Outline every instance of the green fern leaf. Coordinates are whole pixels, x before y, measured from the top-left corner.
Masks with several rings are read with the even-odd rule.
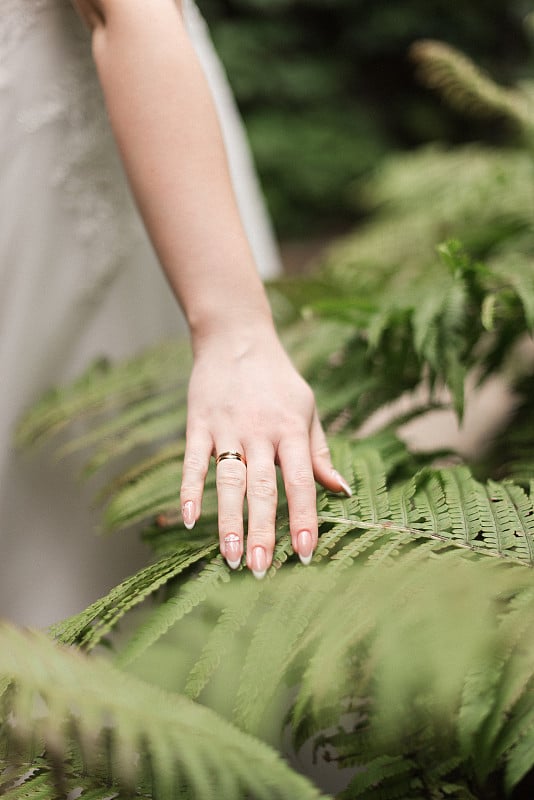
[[[126,613],[163,585],[200,560],[211,555],[218,545],[215,541],[196,549],[187,547],[179,553],[175,553],[143,569],[117,586],[106,596],[98,600],[78,615],[52,626],[50,633],[64,644],[75,644],[92,650]]]
[[[341,539],[353,531],[353,525],[349,522],[339,523],[334,525],[324,532],[321,531],[317,547],[313,556],[314,562],[319,563],[323,560],[327,559],[332,551],[337,547]],[[321,527],[327,522],[331,522],[331,516],[324,517],[319,514],[318,520]]]
[[[115,495],[105,511],[104,520],[107,527],[111,530],[155,515],[169,508],[176,507],[181,477],[181,463],[177,461],[163,463],[144,474],[133,484],[125,486],[119,493]]]
[[[390,515],[393,522],[407,529],[410,525],[410,520],[413,507],[413,499],[417,490],[415,479],[411,479],[405,483],[393,486],[389,493]]]
[[[0,794],[8,800],[54,800],[56,793],[56,787],[49,770],[35,775],[30,775],[25,781],[21,775],[22,784],[18,785],[8,784],[0,787]],[[24,768],[17,771],[23,773],[29,773],[27,764]]]
[[[488,489],[491,493],[492,508],[496,522],[499,527],[500,539],[499,546],[501,552],[517,554],[532,563],[534,544],[534,530],[531,516],[534,512],[534,508],[531,501],[520,487],[516,487],[512,484],[488,481]]]
[[[370,449],[356,454],[353,464],[353,469],[356,480],[356,493],[359,505],[358,509],[361,516],[362,521],[374,523],[389,516],[389,505],[386,487],[386,475],[382,458],[377,451]]]
[[[184,400],[182,394],[175,391],[163,392],[155,397],[151,397],[127,405],[111,418],[96,426],[82,435],[74,438],[58,450],[58,457],[64,457],[114,437],[118,440],[133,426],[163,412],[167,412]]]
[[[415,764],[408,759],[398,756],[389,756],[385,755],[376,758],[367,764],[354,776],[346,790],[338,795],[339,800],[353,800],[357,798],[377,798],[385,795],[378,795],[375,790],[386,782],[392,780],[397,780],[411,775],[414,771]],[[409,788],[409,782],[402,781],[401,787],[396,794],[388,795],[392,797],[410,797],[405,793]]]
[[[55,800],[58,796],[58,788],[54,780],[53,767],[42,758],[32,759],[31,768],[27,764],[17,768],[9,766],[4,773],[0,772],[0,781],[6,776],[6,782],[0,785],[0,795],[8,800]],[[112,786],[98,776],[89,779],[82,769],[75,769],[70,761],[65,763],[64,787],[69,789],[69,796],[81,796],[85,800],[133,800],[141,795],[137,792],[125,792],[117,785]],[[101,784],[100,788],[95,788],[97,782]],[[0,759],[0,770],[2,769],[2,763]],[[148,798],[148,793],[143,795]]]
[[[89,477],[112,461],[130,452],[136,447],[153,444],[172,436],[182,436],[185,429],[186,417],[186,411],[183,405],[166,413],[161,413],[149,418],[142,420],[136,424],[132,423],[122,435],[108,438],[94,453],[84,468],[84,476]]]
[[[286,582],[279,582],[275,603],[269,607],[269,612],[262,623],[256,626],[240,677],[234,714],[234,720],[239,727],[256,733],[260,730],[263,717],[267,708],[272,705],[278,684],[275,676],[282,676],[294,654],[295,647],[321,602],[322,594],[314,580],[313,570],[297,567],[293,572],[293,580]],[[271,646],[276,639],[276,647]]]
[[[439,471],[438,476],[445,494],[445,500],[448,508],[451,525],[451,535],[456,538],[461,538],[468,546],[476,539],[481,530],[479,514],[480,505],[478,501],[480,495],[484,500],[484,489],[472,477],[468,469],[463,467],[458,467],[454,469],[444,469]]]
[[[178,797],[180,786],[184,782],[192,789],[195,797],[235,797],[244,794],[260,798],[319,798],[319,793],[306,780],[295,773],[267,746],[243,734],[212,712],[180,696],[162,692],[113,668],[108,662],[94,658],[88,659],[59,647],[40,635],[23,632],[3,625],[0,629],[0,676],[13,678],[17,690],[11,694],[8,710],[11,728],[20,742],[29,745],[41,737],[45,742],[47,759],[53,766],[56,781],[63,780],[64,766],[73,747],[84,754],[86,769],[98,772],[99,742],[105,741],[108,748],[108,765],[115,780],[129,788],[143,780],[143,766],[149,761],[153,764],[154,794],[161,790],[168,797]]]
[[[534,281],[532,275],[532,259],[527,259],[527,271],[517,270],[517,263],[520,259],[516,255],[514,259],[514,265],[516,268],[511,276],[511,282],[521,302],[527,325],[530,332],[534,331]]]
[[[217,623],[203,648],[201,655],[196,661],[187,679],[184,692],[190,699],[197,699],[215,671],[231,650],[234,643],[233,639],[244,627],[255,610],[261,587],[258,582],[252,582],[248,580],[234,598],[230,597],[221,612]]]
[[[44,396],[41,402],[22,419],[17,429],[17,441],[20,446],[27,446],[51,436],[76,419],[106,412],[132,402],[156,396],[178,384],[186,385],[191,361],[190,346],[185,342],[173,342],[153,349],[138,357],[112,369],[108,363],[97,362],[71,386],[65,389],[51,392]],[[181,371],[176,370],[178,364],[182,365]]]
[[[523,731],[521,738],[512,750],[507,762],[505,774],[505,789],[509,794],[514,788],[534,767],[534,713],[530,715],[530,726]]]
[[[177,594],[156,608],[151,613],[118,655],[117,664],[123,667],[130,664],[136,659],[183,617],[205,600],[214,586],[229,580],[229,568],[220,554],[204,568],[199,575],[179,589]],[[211,553],[218,546],[218,542],[209,545]]]
[[[427,85],[438,90],[451,105],[463,111],[491,116],[505,116],[518,125],[530,130],[534,123],[534,110],[528,96],[516,90],[507,89],[497,85],[488,77],[469,59],[459,51],[442,42],[427,40],[416,43],[411,49],[411,54],[420,66],[420,76]]]
[[[414,496],[414,506],[411,516],[412,526],[422,531],[435,532],[445,532],[450,531],[452,525],[445,495],[437,475],[429,470],[424,469],[414,477],[416,492]]]
[[[127,486],[135,483],[144,475],[150,472],[154,469],[164,464],[172,462],[182,462],[185,451],[185,441],[181,439],[170,444],[161,446],[156,453],[151,454],[147,457],[143,458],[134,465],[114,478],[113,480],[102,488],[97,495],[97,500],[104,503]]]

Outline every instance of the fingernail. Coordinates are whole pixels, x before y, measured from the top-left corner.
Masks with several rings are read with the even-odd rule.
[[[224,555],[227,562],[231,569],[235,570],[241,565],[241,550],[240,537],[236,534],[232,533],[227,535],[224,539]]]
[[[267,563],[266,554],[264,548],[260,546],[257,546],[253,548],[251,559],[251,566],[254,577],[260,580],[265,577],[267,569]]]
[[[195,523],[195,507],[193,501],[187,501],[182,508],[182,517],[184,525],[189,531],[194,527]]]
[[[313,540],[310,532],[306,530],[299,532],[297,539],[298,551],[299,558],[303,565],[309,565],[312,559],[313,551]]]
[[[345,479],[335,470],[332,470],[333,474],[335,478],[338,482],[342,490],[348,497],[352,497],[352,491],[349,485]]]

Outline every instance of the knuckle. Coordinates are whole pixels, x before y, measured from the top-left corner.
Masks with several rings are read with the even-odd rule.
[[[286,488],[288,492],[304,492],[309,493],[313,492],[315,495],[315,482],[312,473],[307,470],[305,471],[297,471],[288,476],[285,481]]]
[[[292,416],[286,418],[284,421],[284,432],[290,446],[297,445],[309,439],[309,431],[305,421],[300,416]]]
[[[189,473],[195,473],[199,475],[205,474],[206,470],[206,465],[204,460],[197,455],[193,454],[186,454],[184,458],[183,465],[183,471]]]
[[[262,476],[256,478],[247,485],[247,497],[254,499],[258,499],[277,500],[277,487],[272,477]]]
[[[237,469],[233,464],[217,470],[216,483],[218,488],[236,488],[244,490],[246,481],[244,471],[241,465],[237,465]]]
[[[180,493],[181,499],[192,500],[198,499],[201,495],[202,491],[202,486],[188,482],[181,483]]]
[[[331,460],[330,449],[326,443],[314,449],[314,456],[325,460],[330,461]]]

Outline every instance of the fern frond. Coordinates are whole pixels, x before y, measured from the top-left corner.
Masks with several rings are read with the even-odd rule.
[[[57,646],[41,635],[23,632],[5,625],[0,627],[0,675],[11,678],[15,686],[5,709],[3,737],[16,740],[20,746],[31,747],[32,743],[45,741],[45,761],[51,764],[55,784],[65,784],[67,773],[64,766],[73,748],[81,755],[85,774],[98,775],[103,741],[108,749],[105,761],[110,772],[109,779],[131,789],[147,780],[152,783],[149,794],[178,798],[183,784],[191,788],[194,797],[236,797],[243,793],[257,798],[319,798],[319,793],[306,780],[295,773],[267,746],[239,731],[214,713],[180,696],[162,692],[113,668],[108,662],[94,658],[88,659]],[[148,761],[153,763],[153,779],[143,771]]]
[[[63,389],[49,392],[22,420],[17,430],[17,441],[20,446],[27,446],[48,437],[76,419],[85,418],[118,408],[129,403],[157,396],[176,385],[187,383],[191,358],[189,343],[173,342],[153,349],[119,366],[112,367],[106,362],[100,361],[95,363],[72,385]]]
[[[58,457],[64,457],[70,454],[112,439],[117,442],[136,425],[164,412],[174,409],[177,403],[183,400],[181,393],[170,391],[129,404],[124,409],[114,414],[111,419],[106,420],[81,436],[73,438],[58,451]]]
[[[172,554],[145,568],[112,589],[108,595],[98,600],[79,614],[53,626],[50,631],[55,638],[64,644],[76,644],[89,650],[95,647],[109,632],[126,613],[163,585],[202,559],[211,555],[218,546],[216,542],[212,542],[199,548],[187,546],[177,553]]]
[[[135,483],[145,474],[166,463],[179,461],[183,458],[185,451],[185,443],[183,439],[179,439],[161,447],[156,453],[149,456],[138,461],[132,466],[117,476],[107,485],[103,487],[97,495],[97,499],[104,502],[127,486]]]
[[[137,658],[181,619],[206,599],[213,587],[229,580],[229,569],[221,555],[213,559],[201,572],[198,576],[188,582],[172,597],[153,610],[149,616],[136,632],[118,656],[117,664],[123,667],[129,664]],[[209,546],[211,551],[218,547],[218,543],[214,543]]]
[[[136,424],[128,423],[128,430],[117,436],[108,438],[98,447],[84,468],[84,475],[89,477],[110,462],[130,452],[135,448],[144,445],[153,445],[173,436],[183,438],[186,420],[186,412],[183,397],[181,405],[165,413],[159,413],[149,418],[142,419]]]
[[[413,479],[416,490],[413,496],[413,508],[411,518],[412,524],[423,531],[447,531],[451,529],[451,523],[449,511],[444,493],[437,474],[429,470],[423,470]]]
[[[510,754],[506,768],[505,781],[505,789],[509,794],[532,769],[534,762],[534,715],[532,715],[529,726],[523,731],[523,735]]]
[[[146,650],[167,633],[167,631],[212,595],[213,591],[230,580],[230,570],[220,553],[206,565],[202,569],[197,576],[179,588],[174,596],[155,608],[118,655],[117,663],[121,666],[127,666],[140,657]],[[281,535],[275,546],[272,566],[268,574],[273,575],[284,564],[291,549],[291,540],[289,534]],[[213,550],[218,547],[218,542],[208,545]]]
[[[365,765],[354,777],[347,788],[338,795],[339,800],[352,800],[364,796],[370,800],[384,800],[398,798],[409,800],[422,795],[409,792],[415,764],[408,759],[397,756],[393,757],[385,755],[377,757]]]
[[[289,582],[281,582],[274,596],[271,595],[267,613],[255,628],[241,674],[234,713],[234,720],[239,727],[251,732],[259,732],[266,709],[273,706],[279,679],[283,676],[294,655],[295,649],[310,620],[318,610],[322,599],[322,591],[314,580],[313,573],[298,566],[293,572],[293,580]],[[271,646],[276,640],[276,647]]]
[[[8,800],[54,800],[58,795],[53,768],[44,758],[32,759],[30,768],[27,764],[17,768],[10,766],[2,773],[2,759],[0,759],[0,782],[5,777],[5,783],[0,783],[0,795]],[[140,793],[126,791],[96,776],[90,778],[83,773],[82,769],[77,769],[69,762],[65,762],[64,788],[70,789],[69,795],[83,796],[84,800],[132,800],[139,797]],[[100,788],[94,788],[100,783]]]
[[[379,453],[373,449],[364,454],[363,453],[353,461],[353,469],[356,480],[356,496],[358,500],[358,507],[359,515],[362,521],[374,523],[381,519],[387,518],[389,514],[389,506],[386,488],[386,478],[384,466]]]
[[[255,612],[257,601],[260,595],[260,587],[258,583],[247,581],[234,596],[229,597],[219,616],[218,620],[188,676],[185,688],[185,694],[192,699],[197,699],[221,663],[231,652],[233,645],[233,639],[245,628],[251,616]]]
[[[423,40],[412,45],[411,55],[418,65],[420,78],[429,87],[438,90],[451,106],[464,112],[486,116],[502,116],[531,133],[534,126],[534,107],[530,96],[516,89],[510,89],[499,86],[486,75],[466,56],[451,46],[439,41]]]
[[[174,460],[161,463],[140,475],[137,480],[126,485],[112,498],[105,511],[104,520],[106,527],[111,530],[154,516],[171,508],[176,508],[178,499],[182,467],[180,461]]]

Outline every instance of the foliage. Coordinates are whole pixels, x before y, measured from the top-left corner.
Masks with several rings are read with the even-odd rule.
[[[303,567],[291,553],[286,506],[281,499],[274,563],[265,581],[258,584],[244,568],[233,574],[217,552],[215,484],[209,474],[202,520],[191,535],[183,530],[175,507],[183,452],[186,386],[190,357],[184,344],[169,344],[123,365],[96,364],[73,385],[52,392],[20,423],[20,444],[37,444],[83,421],[87,431],[68,441],[62,452],[86,451],[88,476],[131,458],[134,464],[102,490],[107,527],[116,530],[141,521],[157,560],[78,615],[55,625],[52,631],[59,644],[6,627],[0,629],[1,744],[6,768],[0,788],[9,797],[48,797],[78,787],[89,797],[146,795],[154,797],[317,796],[316,790],[276,757],[261,739],[283,748],[284,732],[296,752],[307,749],[342,772],[341,800],[526,797],[534,766],[533,643],[534,490],[531,362],[521,354],[534,322],[530,106],[511,114],[523,135],[523,149],[499,151],[472,146],[451,151],[426,149],[409,157],[392,158],[365,192],[374,218],[327,254],[321,269],[310,279],[273,284],[270,294],[289,352],[311,382],[330,433],[335,464],[351,479],[352,499],[319,494],[320,539],[312,567]],[[497,375],[518,393],[516,412],[483,462],[469,466],[450,454],[410,452],[397,433],[400,422],[452,401],[461,415],[467,371],[482,381]],[[476,97],[475,109],[510,114],[509,94],[489,85],[467,61],[427,43],[418,54],[432,80],[457,97]],[[356,438],[360,423],[407,392],[419,392],[417,402],[389,416],[377,434]],[[120,633],[118,622],[146,599],[131,634]],[[89,650],[108,645],[108,661],[64,648]]]
[[[371,171],[387,150],[436,140],[456,142],[479,138],[492,143],[507,137],[507,131],[497,124],[490,126],[467,120],[420,88],[406,53],[413,41],[423,38],[439,38],[467,52],[508,83],[524,72],[529,52],[528,38],[522,24],[526,9],[522,0],[477,0],[461,5],[440,0],[431,4],[420,0],[405,0],[392,4],[384,0],[313,0],[199,0],[243,113],[272,214],[279,232],[284,236],[336,229],[367,210],[355,193],[349,190],[354,180]]]
[[[4,624],[0,629],[0,682],[3,711],[2,741],[9,746],[7,763],[13,763],[13,750],[21,761],[31,753],[44,752],[44,757],[36,762],[33,770],[2,775],[2,794],[11,799],[22,796],[65,796],[72,790],[88,784],[98,798],[108,796],[110,791],[122,786],[130,797],[138,787],[154,796],[170,797],[183,796],[234,798],[244,791],[252,798],[319,798],[319,793],[302,778],[293,773],[268,747],[238,731],[209,710],[175,694],[165,693],[117,671],[107,661],[83,658],[79,654],[59,648],[43,635],[24,633]]]

